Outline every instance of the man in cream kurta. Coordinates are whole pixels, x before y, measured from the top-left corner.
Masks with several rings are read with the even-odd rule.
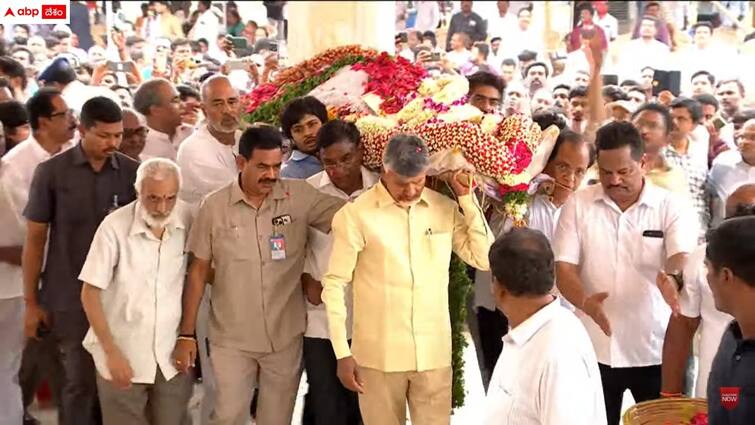
[[[338,212],[333,219],[333,250],[328,271],[323,279],[323,298],[327,309],[331,340],[338,362],[338,375],[345,387],[360,392],[360,407],[365,424],[404,424],[407,400],[414,425],[449,423],[451,408],[451,333],[448,306],[448,272],[452,251],[475,268],[485,270],[489,268],[487,253],[493,237],[470,190],[454,176],[451,183],[458,198],[458,203],[424,186],[428,161],[428,148],[422,140],[414,136],[397,135],[388,143],[383,161],[384,169],[380,182]],[[347,341],[345,291],[350,281],[353,285],[353,332],[351,349]]]
[[[137,173],[136,186],[139,199],[107,215],[97,230],[79,277],[84,283],[82,290],[82,303],[91,326],[82,344],[92,356],[97,372],[97,385],[104,424],[149,423],[172,425],[180,425],[188,418],[187,404],[192,392],[193,374],[179,373],[172,357],[181,317],[181,302],[186,270],[186,257],[184,250],[190,229],[191,215],[187,205],[177,200],[180,178],[178,167],[170,160],[157,158],[142,162]]]

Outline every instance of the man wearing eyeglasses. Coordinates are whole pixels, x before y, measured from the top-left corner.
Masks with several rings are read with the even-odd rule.
[[[123,125],[124,129],[122,141],[118,149],[118,151],[136,161],[140,161],[140,155],[146,143],[147,129],[143,119],[134,111],[130,109],[123,109]]]
[[[72,139],[77,125],[75,117],[71,113],[60,92],[52,88],[41,88],[26,104],[32,133],[28,138],[17,145],[2,158],[2,173],[0,173],[0,184],[5,187],[11,208],[8,217],[15,217],[1,223],[10,235],[18,235],[17,249],[22,248],[26,230],[24,224],[23,210],[28,200],[33,173],[39,164],[73,147]],[[33,394],[38,383],[36,377],[39,370],[53,367],[47,353],[55,350],[53,339],[40,334],[40,338],[29,339],[24,350],[19,380],[24,394]],[[23,287],[20,264],[15,266],[15,273],[1,273],[0,287],[8,288],[2,292],[8,295],[17,294],[20,298],[23,294]],[[25,397],[23,406],[27,407],[33,400]],[[52,379],[54,392],[56,389],[57,379]]]
[[[309,391],[305,409],[312,414],[314,425],[358,425],[361,419],[356,393],[347,389],[339,382],[337,374],[337,361],[329,337],[327,314],[321,298],[323,287],[321,283],[322,276],[326,271],[332,248],[332,237],[310,226],[309,241],[302,281],[307,301],[307,326],[304,339],[303,351]],[[354,124],[339,120],[334,120],[322,125],[317,134],[317,149],[325,170],[307,179],[310,184],[322,192],[351,202],[379,181],[379,176],[362,166],[363,149],[360,140],[360,133]],[[347,298],[347,339],[351,334],[351,292],[349,287]]]

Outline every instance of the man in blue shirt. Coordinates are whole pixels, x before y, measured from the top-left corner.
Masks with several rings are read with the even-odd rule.
[[[280,119],[283,132],[295,145],[290,157],[284,164],[281,171],[280,177],[296,179],[306,179],[323,170],[320,160],[315,156],[316,148],[316,136],[319,129],[328,119],[327,108],[319,100],[312,96],[303,96],[295,99],[288,103],[282,111]]]
[[[707,278],[718,310],[731,314],[735,319],[729,326],[725,332],[714,360],[708,382],[707,393],[709,416],[710,423],[720,425],[740,425],[751,424],[755,414],[755,332],[755,265],[752,260],[755,256],[755,216],[745,216],[726,220],[709,234],[706,254]]]

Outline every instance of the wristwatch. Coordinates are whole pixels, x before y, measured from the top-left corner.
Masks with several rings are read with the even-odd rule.
[[[677,286],[677,290],[679,291],[683,288],[683,284],[684,282],[682,273],[665,273],[674,280]]]

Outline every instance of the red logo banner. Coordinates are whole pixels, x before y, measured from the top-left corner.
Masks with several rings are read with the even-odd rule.
[[[721,403],[725,409],[730,411],[737,407],[739,403],[740,387],[720,387],[720,391]]]

